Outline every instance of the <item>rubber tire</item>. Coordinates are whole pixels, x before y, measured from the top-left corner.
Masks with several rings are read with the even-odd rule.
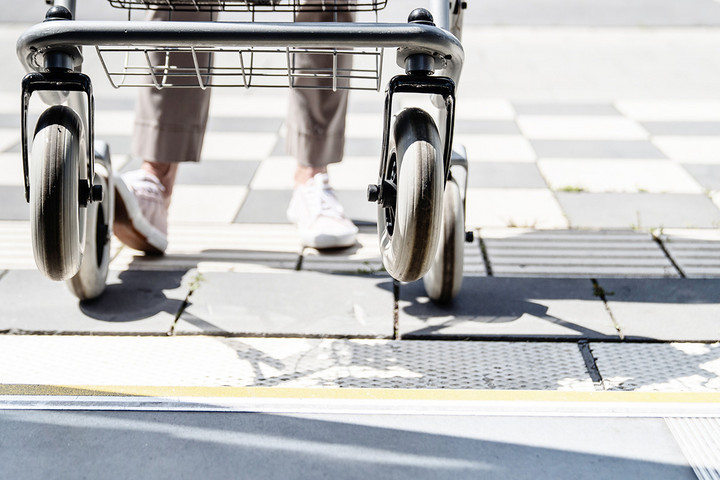
[[[442,144],[438,130],[432,118],[423,110],[416,108],[406,108],[397,117],[389,136],[389,160],[394,158],[397,165],[397,194],[393,227],[389,230],[386,218],[386,209],[380,204],[378,208],[378,231],[383,264],[387,272],[397,280],[407,282],[418,280],[427,272],[430,267],[438,245],[441,223],[444,174],[443,169]]]
[[[63,106],[53,106],[44,111],[38,121],[32,145],[30,164],[30,212],[32,245],[35,261],[38,268],[44,275],[53,280],[65,280],[75,275],[79,270],[82,256],[84,216],[79,204],[80,150],[80,119],[70,108]]]
[[[422,279],[429,298],[436,303],[445,304],[450,303],[455,297],[459,291],[462,283],[463,275],[465,229],[463,205],[459,187],[455,181],[451,179],[446,183],[443,201],[443,218],[439,244],[436,256],[429,271]]]
[[[114,215],[114,188],[111,181],[112,176],[106,168],[96,164],[94,185],[102,185],[105,197],[102,202],[93,202],[87,207],[86,238],[82,260],[78,273],[66,282],[69,289],[79,300],[84,301],[91,300],[98,297],[104,292],[110,263],[112,230]]]

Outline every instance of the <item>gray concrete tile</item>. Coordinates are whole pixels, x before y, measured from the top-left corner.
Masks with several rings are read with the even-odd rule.
[[[233,223],[289,223],[286,215],[286,211],[292,196],[292,191],[288,190],[250,190],[246,199],[239,211]]]
[[[382,140],[381,138],[382,132],[378,132],[378,138],[346,138],[344,152],[345,156],[373,157],[380,158],[382,147]],[[287,153],[284,138],[279,138],[270,155],[271,156],[287,156]]]
[[[547,188],[545,181],[541,175],[536,164],[532,163],[475,162],[471,162],[468,171],[468,186],[472,188]]]
[[[720,211],[709,198],[700,194],[601,193],[576,193],[556,192],[556,197],[573,228],[645,228],[668,227],[691,228],[710,228],[720,226]]]
[[[607,103],[556,103],[514,102],[513,106],[518,115],[590,115],[594,116],[605,115],[613,115],[617,116],[621,115],[614,105]]]
[[[221,185],[248,186],[260,163],[259,161],[243,160],[230,161],[218,160],[202,160],[198,162],[185,162],[179,167],[176,181],[176,185]],[[125,172],[141,168],[142,160],[138,158],[133,158],[122,167],[120,171]]]
[[[0,209],[0,220],[29,220],[29,206],[25,199],[24,187],[20,186],[0,186],[0,205],[3,205]]]
[[[504,229],[482,229],[480,235],[483,239],[494,277],[550,277],[573,278],[622,277],[678,277],[678,273],[661,249],[649,234],[630,231],[536,230]]]
[[[400,329],[403,336],[420,335],[424,336],[447,335],[495,337],[499,336],[577,338],[616,338],[616,333],[611,320],[600,298],[594,296],[592,283],[588,280],[572,279],[517,279],[488,277],[465,277],[460,293],[450,306],[441,306],[431,303],[427,298],[421,281],[400,286]]]
[[[224,132],[270,132],[275,133],[279,131],[284,121],[283,118],[253,117],[215,117],[211,116],[208,120],[207,131]]]
[[[599,279],[599,284],[605,292],[609,307],[621,331],[626,337],[643,338],[672,341],[717,341],[720,337],[720,280],[714,279],[645,279],[641,280],[621,279]]]
[[[455,134],[505,134],[516,135],[521,133],[515,121],[511,120],[476,120],[464,119],[455,123]]]
[[[720,190],[720,165],[706,164],[682,164],[683,168],[689,172],[704,188],[714,190]]]
[[[639,159],[648,158],[655,159],[667,157],[649,141],[633,140],[531,140],[531,144],[539,158],[628,158]]]
[[[179,310],[187,290],[182,284],[186,271],[136,271],[110,272],[106,292],[99,298],[90,302],[79,302],[68,290],[64,282],[54,282],[45,278],[38,271],[9,271],[0,281],[0,302],[3,306],[0,312],[0,330],[36,331],[41,332],[67,332],[164,333],[168,331],[176,314]]]
[[[716,136],[720,135],[720,122],[680,121],[648,121],[639,123],[652,135],[668,135],[675,136],[679,135],[688,136]]]
[[[392,282],[389,277],[376,275],[359,275],[325,274],[314,272],[292,272],[288,273],[255,273],[251,274],[229,273],[205,273],[201,287],[191,296],[191,305],[184,311],[177,331],[297,335],[374,335],[388,336],[392,334],[393,304]]]
[[[198,185],[249,185],[252,178],[260,163],[259,161],[202,161],[197,163],[187,162],[178,169],[177,184]]]
[[[346,216],[359,226],[375,226],[377,223],[377,203],[372,203],[367,201],[366,190],[336,190],[336,195],[344,210]]]

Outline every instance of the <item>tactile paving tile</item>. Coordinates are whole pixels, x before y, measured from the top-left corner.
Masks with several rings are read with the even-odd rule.
[[[538,230],[524,229],[482,229],[480,233],[486,248],[494,276],[583,277],[606,277],[611,276],[634,277],[675,277],[679,276],[676,270],[650,235],[629,231]]]
[[[604,383],[606,390],[639,391],[691,391],[695,392],[720,391],[720,344],[680,343],[656,344],[608,344],[592,343],[591,348]]]
[[[687,277],[692,278],[715,277],[720,276],[720,232],[714,229],[694,229],[690,230],[682,229],[667,229],[662,231],[660,237],[667,251]]]
[[[0,344],[0,382],[7,384],[102,385],[338,387],[485,389],[520,389],[590,391],[594,388],[576,344],[448,342],[372,340],[178,337],[73,337],[1,336]]]
[[[30,227],[29,222],[23,221],[4,221],[0,223],[0,270],[4,269],[25,270],[36,269],[32,251]]]

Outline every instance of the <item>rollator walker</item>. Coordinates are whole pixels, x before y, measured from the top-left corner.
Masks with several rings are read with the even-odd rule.
[[[468,164],[463,148],[453,149],[455,93],[464,57],[460,39],[464,0],[432,0],[429,11],[421,7],[411,12],[407,23],[378,23],[377,16],[388,0],[112,0],[113,7],[128,9],[128,21],[75,21],[75,0],[46,0],[52,4],[44,21],[30,28],[18,39],[17,54],[28,72],[22,82],[22,158],[26,199],[29,203],[33,251],[38,270],[51,279],[67,282],[71,291],[81,300],[93,299],[103,292],[107,278],[114,209],[113,178],[108,145],[94,139],[94,104],[91,78],[81,72],[83,54],[94,49],[113,87],[181,88],[266,87],[380,90],[384,49],[396,49],[397,63],[406,73],[392,78],[386,86],[381,164],[377,183],[368,186],[368,200],[377,203],[378,234],[384,268],[395,280],[409,282],[422,278],[429,297],[436,302],[447,303],[456,296],[462,281],[464,241],[472,241],[472,233],[465,230],[465,202]],[[129,20],[132,10],[163,9],[174,11],[249,11],[251,22],[154,22]],[[375,23],[306,23],[257,21],[265,12],[296,12],[313,8],[331,12],[351,11],[375,13]],[[332,68],[308,70],[294,66],[296,54],[332,55]],[[31,138],[28,134],[28,106],[35,91],[49,107],[40,115]],[[193,56],[193,67],[175,67],[166,60],[175,51]],[[412,103],[396,112],[398,94]],[[205,63],[197,58],[211,52],[215,62]],[[345,56],[353,57],[352,67],[338,60]],[[322,84],[308,86],[307,78],[318,79]]]

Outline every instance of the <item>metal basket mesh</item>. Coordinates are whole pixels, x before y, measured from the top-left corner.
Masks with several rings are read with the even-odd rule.
[[[265,87],[340,90],[380,90],[383,58],[382,48],[359,49],[305,48],[288,47],[284,48],[210,48],[188,47],[95,47],[106,74],[114,87],[194,88],[227,87]],[[322,68],[303,68],[303,58],[310,55],[321,56]]]
[[[337,12],[344,11],[377,11],[385,8],[387,0],[108,0],[113,7],[134,10],[147,10],[152,9],[186,11],[212,11],[253,12],[276,11],[286,12],[311,11]]]

